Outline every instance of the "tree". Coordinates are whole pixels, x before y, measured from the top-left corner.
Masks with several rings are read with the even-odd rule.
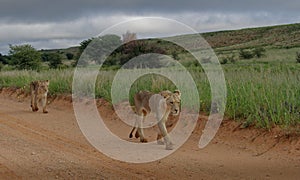
[[[74,54],[70,53],[67,53],[66,56],[68,60],[72,60],[74,58]]]
[[[90,39],[85,40],[80,43],[80,47],[79,48],[81,53],[85,50],[88,45],[94,40],[94,38],[90,38]]]
[[[8,64],[8,62],[6,56],[3,56],[0,52],[0,63],[4,64]]]
[[[122,42],[124,43],[128,43],[129,42],[137,39],[137,37],[136,33],[132,33],[129,31],[128,31],[124,34],[122,34]]]
[[[17,69],[22,70],[20,69],[35,70],[39,70],[41,66],[41,55],[35,48],[28,44],[24,44],[26,45],[10,45],[9,48],[10,46],[9,54],[11,58],[11,62]]]
[[[48,63],[49,61],[49,67],[52,68],[58,68],[63,64],[62,61],[60,54],[56,53],[50,53],[46,55],[47,59]]]
[[[77,61],[74,65],[75,65],[80,64],[78,65],[85,66],[91,63],[95,63],[100,64],[105,63],[102,61],[106,58],[102,55],[106,55],[121,45],[121,39],[119,36],[115,35],[106,35],[98,37],[82,41],[80,44],[80,50],[83,52],[85,49],[85,54],[81,54],[81,58],[79,62]]]
[[[112,53],[108,59],[109,59],[109,61],[105,61],[104,65],[123,65],[133,58],[146,54],[151,53],[163,54],[167,54],[166,51],[155,43],[150,43],[154,41],[145,39],[143,40],[134,40],[127,43],[119,47]],[[161,63],[158,58],[157,60],[152,60],[148,62],[140,62],[148,66],[149,67],[153,68],[158,66],[159,68],[161,64]],[[135,65],[133,64],[129,64],[125,67],[127,68],[131,68]],[[150,65],[148,64],[146,63],[150,63]]]

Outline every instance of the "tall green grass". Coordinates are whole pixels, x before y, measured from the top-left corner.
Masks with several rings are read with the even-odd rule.
[[[53,70],[43,71],[39,73],[35,71],[23,70],[19,71],[15,70],[11,71],[4,71],[0,72],[0,88],[7,87],[25,87],[25,88],[29,93],[29,85],[31,81],[38,80],[50,80],[49,91],[50,95],[59,94],[69,94],[72,92],[72,88],[73,70],[69,69],[65,69],[67,70]]]
[[[269,128],[276,124],[286,126],[292,126],[300,123],[300,73],[300,69],[296,70],[292,67],[284,67],[282,66],[270,67],[259,66],[254,68],[247,68],[247,70],[241,69],[234,71],[230,71],[226,72],[226,77],[228,93],[227,100],[227,108],[226,112],[227,116],[235,119],[244,120],[249,124],[255,124],[256,126]]]
[[[300,65],[294,64],[289,65],[279,64],[274,65],[268,64],[255,64],[251,65],[233,64],[223,66],[226,80],[227,90],[227,101],[225,115],[230,118],[243,122],[246,125],[254,125],[259,127],[268,128],[278,125],[287,128],[300,124]],[[74,70],[69,69],[63,70],[55,70],[43,71],[39,73],[32,71],[8,71],[0,72],[0,88],[7,87],[28,87],[29,81],[40,79],[50,79],[50,94],[68,94],[72,93],[72,83]],[[176,89],[175,85],[169,80],[158,75],[147,75],[139,78],[132,85],[130,91],[130,100],[132,103],[132,96],[140,90],[147,90],[155,92],[167,89],[173,90]],[[208,113],[210,111],[211,95],[209,83],[205,74],[200,67],[194,67],[189,69],[192,76],[196,83],[200,97],[199,101],[201,106],[201,111]],[[98,75],[95,88],[95,96],[104,98],[111,101],[111,87],[116,71],[111,70],[107,70]]]

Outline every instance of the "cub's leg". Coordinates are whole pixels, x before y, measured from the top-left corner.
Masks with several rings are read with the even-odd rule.
[[[134,126],[131,131],[129,135],[129,138],[132,138],[133,137],[133,133],[136,128],[135,126]]]
[[[165,123],[166,119],[162,119],[162,120],[158,122],[158,126],[162,136],[163,136],[164,140],[164,142],[166,145],[166,150],[170,150],[174,149],[173,145],[174,145],[171,141],[171,140],[167,132],[166,126]]]
[[[141,116],[140,120],[138,120],[138,124],[137,133],[135,134],[136,138],[138,135],[140,138],[140,142],[146,143],[147,142],[148,142],[146,138],[145,139],[144,134],[142,126],[143,122],[145,118],[145,116]]]
[[[161,133],[160,134],[160,130],[157,135],[157,144],[160,145],[164,145],[165,144],[163,140],[162,139],[163,137]]]
[[[138,132],[139,131],[136,131],[135,136],[135,138],[139,138],[140,136]]]
[[[158,107],[156,107],[156,118],[158,122],[157,129],[156,127],[157,131],[157,144],[160,145],[164,145],[166,141],[164,143],[163,139],[164,135],[162,133],[163,129],[163,125],[159,125],[160,122],[164,123],[166,122],[161,122],[166,118],[168,113],[166,112],[165,101],[160,100],[159,103]]]
[[[156,129],[157,131],[157,144],[160,145],[164,145],[165,144],[163,140],[163,136],[161,132],[159,126],[158,128],[158,124]]]
[[[137,129],[137,121],[139,120],[136,120],[132,129],[129,135],[129,138],[132,138],[133,136],[134,131]],[[136,130],[135,137],[138,138],[139,136],[139,135]]]
[[[30,84],[31,94],[31,107],[33,112],[38,111],[37,102],[37,97],[35,89],[36,91],[36,85],[33,83]]]
[[[47,109],[46,111],[47,101],[47,95],[46,95],[42,97],[41,102],[42,100],[43,113],[48,113]]]

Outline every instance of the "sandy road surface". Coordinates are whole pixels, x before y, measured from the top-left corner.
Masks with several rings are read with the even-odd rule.
[[[238,124],[230,121],[225,121],[214,140],[204,149],[198,149],[197,144],[201,134],[201,129],[205,123],[206,116],[200,116],[198,127],[188,141],[176,152],[164,159],[150,163],[142,164],[130,164],[110,159],[93,148],[86,140],[79,129],[73,111],[71,102],[64,100],[56,100],[49,105],[49,114],[44,114],[40,112],[34,113],[30,111],[28,98],[19,99],[2,91],[0,95],[0,179],[11,179],[15,178],[36,179],[108,179],[186,179],[300,179],[300,142],[298,137],[287,137],[276,131],[270,132],[254,129],[242,130],[238,128]],[[110,106],[102,102],[100,110],[106,117],[106,122],[113,131],[118,131],[118,135],[126,139],[131,128],[118,121]],[[146,135],[154,137],[154,132],[148,131]]]

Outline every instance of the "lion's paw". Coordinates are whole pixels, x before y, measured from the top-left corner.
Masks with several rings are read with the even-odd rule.
[[[160,145],[164,145],[165,144],[164,141],[160,140],[157,140],[157,144]]]
[[[166,145],[166,150],[173,150],[174,148],[174,144],[172,143]]]
[[[144,139],[141,139],[140,142],[145,143],[149,142],[148,141],[145,137]]]

